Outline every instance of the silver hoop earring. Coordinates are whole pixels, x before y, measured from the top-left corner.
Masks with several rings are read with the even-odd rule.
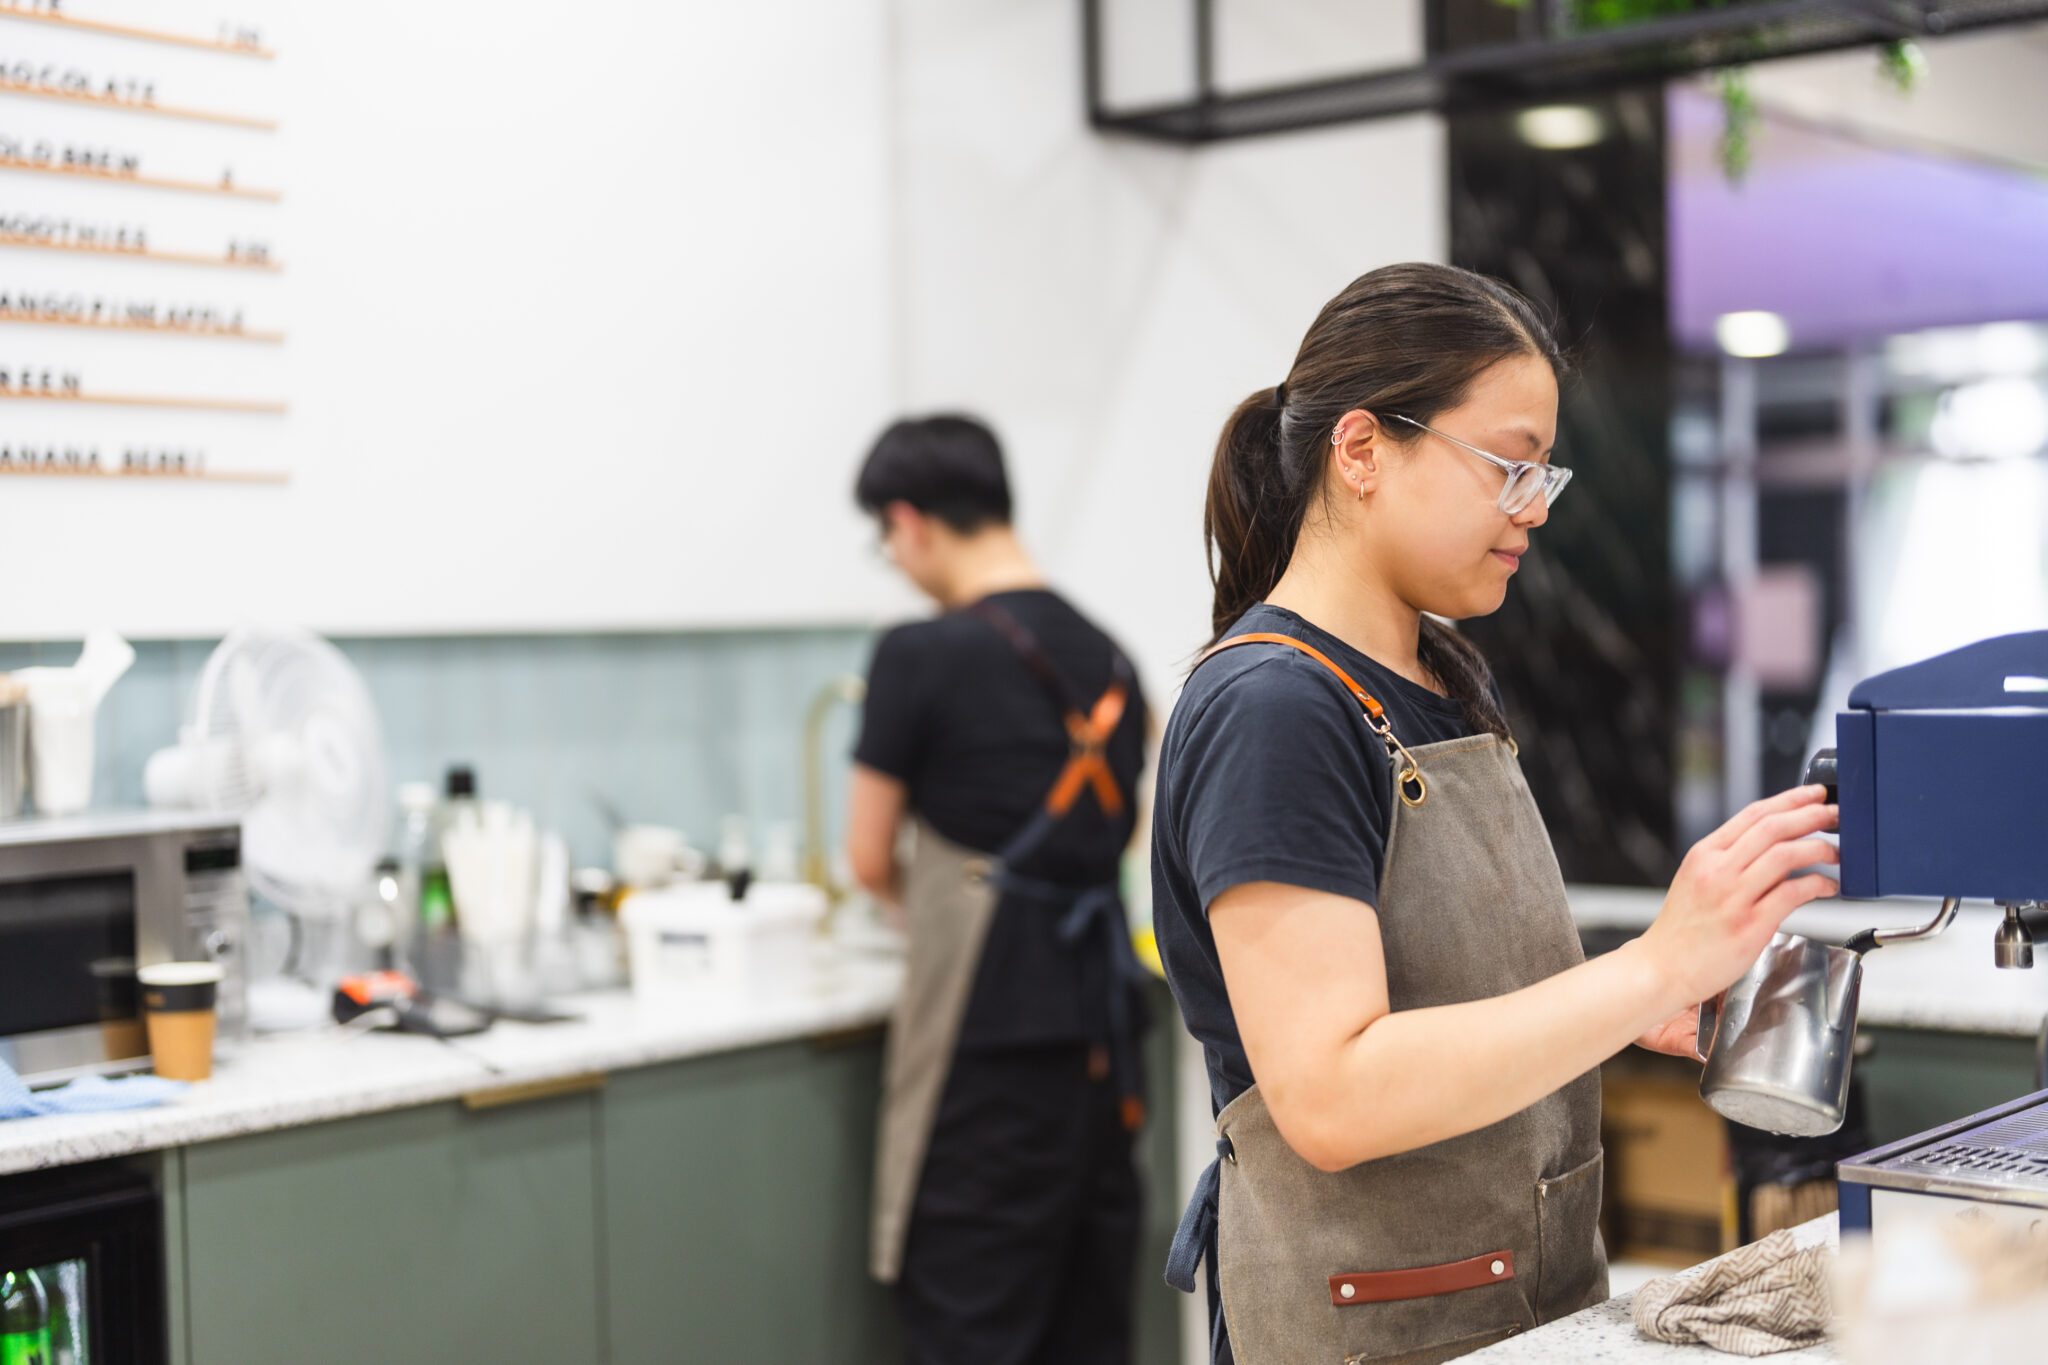
[[[1341,446],[1342,442],[1342,433],[1341,428],[1332,432],[1331,443],[1334,446]]]

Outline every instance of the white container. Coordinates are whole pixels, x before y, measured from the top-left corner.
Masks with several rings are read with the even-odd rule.
[[[668,886],[676,880],[679,870],[689,861],[690,851],[683,832],[673,828],[649,825],[632,825],[617,830],[613,838],[613,865],[619,880],[629,887],[652,889]]]
[[[85,679],[72,669],[35,669],[19,671],[16,677],[28,686],[30,785],[37,812],[49,816],[71,815],[86,810],[91,802],[95,756],[96,701]]]
[[[635,997],[646,1003],[683,1003],[695,998],[755,998],[800,990],[811,984],[814,938],[828,906],[823,891],[804,883],[758,883],[737,903],[723,882],[692,882],[633,893],[620,908],[628,938],[631,980]]]

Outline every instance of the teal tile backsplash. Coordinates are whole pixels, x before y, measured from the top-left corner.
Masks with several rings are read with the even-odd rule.
[[[721,817],[733,812],[749,818],[758,844],[765,827],[802,818],[802,716],[812,694],[835,674],[864,671],[873,635],[857,628],[790,631],[340,639],[335,642],[362,672],[378,707],[393,783],[416,778],[435,781],[453,761],[474,765],[483,796],[518,803],[567,837],[578,863],[609,863],[609,836],[592,793],[599,793],[633,820],[681,826],[700,847],[713,847]],[[136,641],[137,663],[108,696],[99,721],[95,805],[141,805],[143,767],[150,753],[175,741],[212,642]],[[826,746],[833,847],[837,847],[846,768],[856,717],[844,709],[827,727]],[[0,669],[72,662],[79,645],[0,644]]]

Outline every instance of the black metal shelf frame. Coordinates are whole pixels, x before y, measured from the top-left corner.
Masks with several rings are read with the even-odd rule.
[[[1193,93],[1186,99],[1115,109],[1107,103],[1103,23],[1108,0],[1081,0],[1084,81],[1089,121],[1099,131],[1182,145],[1202,144],[1409,114],[1520,105],[1656,81],[1733,64],[1804,55],[1913,37],[1929,37],[2048,19],[2048,0],[1742,0],[1609,28],[1572,32],[1562,0],[1535,0],[1517,14],[1517,38],[1433,54],[1412,65],[1363,71],[1338,77],[1226,91],[1217,85],[1215,0],[1190,0],[1194,59]]]

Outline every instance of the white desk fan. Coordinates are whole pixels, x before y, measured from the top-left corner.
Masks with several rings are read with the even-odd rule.
[[[340,920],[355,908],[389,836],[387,763],[375,707],[358,672],[330,642],[297,628],[245,628],[230,633],[208,658],[198,681],[193,716],[176,745],[151,756],[143,784],[150,805],[222,811],[242,818],[242,859],[253,893],[301,920]]]

